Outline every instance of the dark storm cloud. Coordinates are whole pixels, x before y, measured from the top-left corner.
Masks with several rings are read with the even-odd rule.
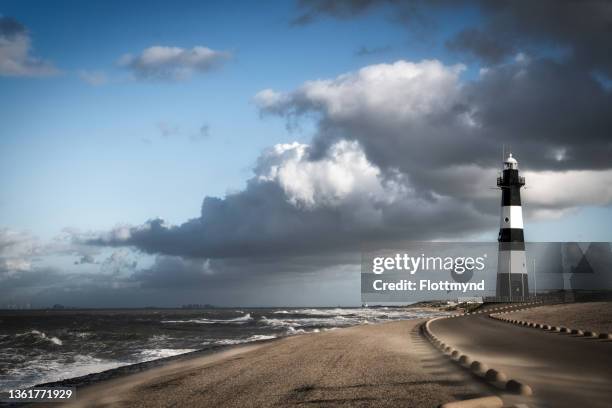
[[[350,18],[365,12],[381,3],[392,3],[392,1],[368,0],[305,0],[298,0],[298,8],[301,12],[291,23],[295,25],[302,25],[310,23],[322,15],[329,15],[336,18]]]
[[[442,9],[458,9],[468,6],[477,7],[483,17],[482,22],[462,30],[446,42],[450,49],[467,52],[489,63],[497,63],[521,50],[531,52],[544,48],[561,52],[568,51],[573,62],[582,66],[600,70],[612,76],[612,55],[609,51],[609,45],[612,38],[612,3],[607,0],[550,0],[526,1],[500,0],[496,1],[478,0],[435,0],[431,1],[411,0],[402,1],[384,0],[346,0],[342,1],[324,0],[300,0],[298,4],[298,16],[293,23],[302,24],[310,23],[322,15],[343,19],[359,16],[376,8],[391,7],[390,15],[394,16],[394,20],[411,27],[431,20],[432,13]]]
[[[529,163],[529,168],[541,170],[604,169],[612,168],[612,145],[611,141],[612,123],[612,94],[604,89],[589,72],[575,69],[570,65],[545,59],[524,64],[519,63],[493,69],[480,80],[469,84],[465,90],[466,106],[473,110],[474,120],[482,126],[479,130],[480,138],[492,137],[517,148],[525,162]],[[477,156],[484,156],[487,152],[476,152]]]
[[[468,205],[462,205],[449,200],[425,201],[413,199],[386,204],[382,203],[366,206],[356,203],[310,209],[300,208],[288,202],[287,197],[277,184],[269,182],[258,183],[252,180],[246,190],[223,199],[208,197],[204,200],[201,217],[177,226],[165,226],[161,220],[151,220],[142,226],[131,228],[126,236],[120,237],[113,234],[90,240],[91,245],[132,246],[146,252],[182,256],[204,258],[260,257],[273,256],[280,258],[304,254],[321,254],[340,251],[358,251],[363,241],[382,241],[402,238],[429,239],[442,235],[451,236],[477,230],[485,226],[488,220],[482,217]]]
[[[4,38],[8,40],[12,40],[18,35],[23,35],[27,33],[26,27],[13,18],[9,17],[4,17],[0,15],[0,38]]]
[[[516,52],[516,48],[510,44],[505,42],[501,42],[495,37],[488,36],[482,31],[476,28],[470,28],[462,31],[453,38],[447,41],[446,46],[452,50],[468,50],[474,54],[487,60],[487,62],[497,62],[501,61],[512,52]]]
[[[572,61],[582,66],[600,70],[612,75],[612,55],[609,51],[609,45],[612,38],[612,2],[605,0],[541,0],[535,2],[506,0],[508,1],[481,1],[475,2],[485,14],[485,23],[478,29],[468,28],[448,43],[452,48],[468,51],[489,62],[499,62],[502,57],[510,55],[522,49],[529,50],[535,47],[561,47],[569,49]]]
[[[318,274],[323,269],[337,265],[350,264],[358,268],[360,258],[358,254],[338,253],[333,254],[310,256],[276,257],[268,257],[264,256],[254,257],[212,259],[194,258],[187,258],[179,256],[158,255],[150,267],[136,271],[129,279],[135,282],[142,288],[157,289],[174,289],[205,288],[210,290],[230,285],[245,287],[266,279],[276,277],[280,274],[287,276],[298,275]]]

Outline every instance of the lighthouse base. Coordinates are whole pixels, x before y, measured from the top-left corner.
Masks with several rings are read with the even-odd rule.
[[[496,294],[497,301],[522,301],[529,298],[528,275],[521,273],[502,273],[497,275]]]

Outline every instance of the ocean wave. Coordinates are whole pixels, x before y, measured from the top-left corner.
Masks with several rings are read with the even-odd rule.
[[[334,316],[318,318],[289,318],[285,319],[279,318],[268,318],[262,315],[262,318],[258,320],[258,324],[262,324],[274,327],[312,328],[329,327],[344,327],[362,323],[362,320],[357,318],[350,318],[342,316]]]
[[[297,328],[290,326],[287,329],[287,335],[294,335],[312,333],[319,333],[321,329],[316,328],[309,331],[302,328],[295,329]],[[324,329],[322,330],[326,330],[328,329]]]
[[[432,315],[432,311],[415,308],[400,308],[379,307],[375,308],[332,308],[328,309],[322,308],[321,309],[313,308],[282,310],[275,311],[273,314],[282,315],[295,315],[295,318],[301,318],[298,316],[303,316],[325,318],[335,318],[344,317],[354,319],[368,320],[372,322],[391,320],[401,320],[418,318]]]
[[[57,346],[63,345],[62,340],[57,337],[49,336],[45,333],[37,330],[33,330],[23,333],[19,333],[14,336],[18,338],[32,339],[35,343],[48,342]]]
[[[63,380],[69,378],[77,377],[118,367],[127,364],[125,362],[103,359],[85,355],[78,354],[71,357],[69,361],[66,361],[62,358],[51,358],[48,356],[29,360],[27,365],[13,368],[7,371],[7,376],[11,380],[2,382],[0,386],[0,391],[4,391],[12,388],[24,388],[43,383]]]
[[[85,339],[94,336],[94,333],[88,332],[75,332],[72,334],[76,337],[80,339]]]
[[[223,339],[214,341],[213,344],[220,345],[231,345],[247,343],[258,341],[267,340],[278,338],[274,335],[253,335],[247,338],[237,339]]]
[[[250,313],[247,313],[246,315],[230,319],[210,319],[202,318],[198,319],[176,320],[164,320],[160,322],[164,323],[185,323],[208,324],[243,324],[253,320]]]
[[[139,362],[149,361],[164,358],[196,351],[198,349],[178,349],[163,348],[159,349],[145,349],[140,352],[139,357]]]

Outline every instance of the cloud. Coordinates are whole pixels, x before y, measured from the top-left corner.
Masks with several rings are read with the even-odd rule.
[[[606,169],[612,166],[609,159],[612,149],[608,135],[612,125],[612,117],[608,114],[612,106],[612,96],[587,72],[577,71],[564,64],[550,60],[522,57],[511,63],[490,67],[481,77],[471,81],[461,81],[462,64],[447,66],[436,60],[426,60],[419,62],[398,61],[392,64],[371,65],[356,72],[343,74],[333,79],[308,81],[294,91],[284,92],[268,89],[256,95],[255,100],[262,113],[281,116],[292,123],[303,118],[316,117],[320,126],[314,141],[315,150],[324,151],[340,138],[360,141],[369,160],[384,170],[396,168],[411,175],[411,181],[426,189],[430,171],[447,166],[477,164],[483,167],[497,167],[502,144],[516,148],[515,152],[531,169],[550,170]]]
[[[180,128],[178,125],[172,124],[165,122],[157,122],[157,127],[162,137],[167,138],[179,135],[181,132]]]
[[[496,64],[521,51],[535,52],[544,50],[564,53],[575,65],[605,72],[609,79],[612,75],[612,55],[609,51],[610,33],[610,22],[612,18],[612,7],[608,0],[544,0],[533,2],[506,0],[491,1],[485,0],[407,0],[403,1],[387,0],[300,0],[298,4],[298,16],[293,20],[293,24],[300,25],[311,23],[322,16],[326,16],[343,20],[358,17],[377,9],[386,8],[392,20],[411,30],[419,28],[429,31],[437,27],[431,24],[439,10],[452,12],[461,9],[476,8],[482,17],[447,39],[446,45],[449,49],[469,54],[489,64]]]
[[[387,46],[371,47],[361,46],[355,51],[355,55],[360,56],[365,56],[377,54],[382,54],[387,52],[391,50],[391,46]]]
[[[456,38],[450,42],[451,47],[469,52],[486,61],[498,62],[505,56],[510,56],[521,50],[537,49],[537,47],[558,47],[568,49],[571,61],[584,67],[602,70],[612,75],[612,56],[607,49],[610,39],[610,22],[612,18],[612,7],[607,0],[590,0],[578,2],[570,0],[546,0],[535,3],[519,2],[506,0],[497,2],[475,1],[485,16],[486,22],[480,28],[467,28],[458,34]]]
[[[200,142],[209,138],[210,136],[210,126],[205,123],[198,128],[185,129],[174,123],[163,121],[159,121],[156,125],[158,131],[162,138],[167,139],[181,137],[186,137],[192,142]],[[152,143],[152,139],[147,138],[145,142],[149,144]]]
[[[138,283],[141,288],[177,289],[192,288],[197,287],[201,288],[211,283],[209,277],[215,272],[211,269],[210,260],[195,258],[185,258],[177,256],[157,256],[153,266],[136,271],[130,279]]]
[[[568,177],[578,185],[609,182],[611,146],[606,135],[612,124],[608,112],[610,97],[591,76],[568,69],[561,63],[523,56],[508,64],[493,66],[476,80],[462,81],[463,64],[446,65],[436,60],[373,65],[332,78],[309,81],[292,91],[262,90],[254,98],[262,114],[279,116],[293,121],[315,118],[318,128],[312,144],[288,143],[276,145],[260,154],[246,188],[223,198],[205,197],[199,217],[173,227],[156,218],[138,226],[123,226],[85,241],[93,245],[131,246],[147,253],[203,259],[286,257],[356,251],[364,243],[377,243],[401,239],[423,240],[462,237],[496,227],[500,193],[492,188],[500,165],[501,143],[512,146],[535,194],[527,206],[528,215],[536,217],[587,205],[610,205],[612,200],[607,189],[582,188],[573,193],[560,188],[553,206],[541,197],[550,185],[561,186]],[[567,91],[573,98],[570,104],[562,97]]]
[[[363,120],[375,119],[379,120],[387,118],[395,122],[400,121],[408,122],[412,119],[418,119],[427,115],[451,109],[454,105],[459,89],[458,77],[465,68],[462,64],[447,66],[436,60],[425,60],[420,62],[398,61],[392,64],[378,64],[365,67],[354,73],[343,74],[334,79],[309,81],[295,91],[285,94],[269,89],[259,92],[255,97],[255,101],[263,113],[271,113],[286,116],[297,116],[312,112],[321,113],[332,121],[341,121],[367,115]]]
[[[193,142],[199,142],[204,140],[210,138],[211,135],[210,130],[210,125],[206,124],[203,124],[198,131],[190,135],[190,140]]]
[[[355,142],[339,141],[320,158],[312,159],[310,146],[297,143],[277,145],[262,154],[255,167],[255,173],[243,191],[229,195],[223,199],[206,197],[202,205],[201,216],[178,226],[167,225],[157,218],[137,227],[121,227],[84,240],[93,245],[132,246],[145,252],[199,258],[263,257],[267,256],[288,257],[307,254],[357,250],[363,242],[403,238],[428,239],[473,231],[484,227],[487,221],[470,206],[448,197],[424,198],[415,193],[408,181],[399,174],[383,175],[380,169],[369,162],[359,144]]]
[[[160,46],[152,46],[144,50],[138,55],[126,54],[119,59],[119,65],[126,68],[132,72],[136,78],[151,80],[160,80],[177,81],[187,79],[191,77],[193,73],[202,73],[207,72],[219,66],[224,62],[231,57],[231,53],[224,51],[216,51],[203,46],[197,46],[190,49],[186,49],[178,47]]]
[[[78,260],[74,262],[75,265],[92,264],[96,264],[95,258],[91,255],[87,254],[82,256]]]
[[[292,20],[292,25],[304,25],[312,22],[322,15],[328,15],[335,18],[342,19],[348,19],[362,14],[379,5],[387,3],[393,3],[392,0],[306,0],[299,0],[298,4],[298,8],[301,12],[297,17]]]
[[[524,192],[524,199],[527,204],[527,208],[536,215],[545,218],[558,217],[570,210],[584,206],[608,206],[612,204],[612,170],[595,171],[581,170],[577,171],[554,172],[550,171],[536,172],[526,172],[527,188]]]
[[[93,71],[81,70],[77,72],[80,79],[90,85],[95,86],[99,86],[107,84],[110,81],[106,73],[102,71]]]
[[[523,164],[536,175],[543,171],[561,181],[568,172],[583,186],[593,177],[605,177],[612,164],[609,160],[612,150],[608,137],[612,122],[609,112],[612,106],[612,95],[604,89],[587,73],[574,70],[559,62],[518,55],[514,62],[489,68],[479,79],[468,82],[461,81],[462,65],[446,66],[439,61],[429,60],[414,63],[405,61],[368,66],[356,72],[343,74],[333,79],[308,81],[294,91],[284,92],[268,89],[256,95],[255,100],[262,113],[285,117],[289,123],[314,116],[318,122],[318,132],[313,143],[312,157],[325,152],[339,140],[357,140],[363,147],[367,158],[385,174],[389,171],[400,171],[422,198],[442,196],[468,201],[482,212],[497,211],[490,201],[496,197],[489,188],[499,166],[499,155],[503,144],[514,149]],[[569,208],[584,205],[610,205],[610,200],[592,188],[582,194],[559,200],[556,208]],[[535,177],[535,183],[546,184],[541,177]],[[535,206],[545,204],[537,200]]]
[[[130,251],[123,249],[115,251],[102,262],[100,271],[105,274],[112,275],[113,277],[129,275],[137,269],[138,262],[134,254]]]
[[[485,35],[481,30],[474,28],[469,28],[460,32],[453,38],[447,41],[446,46],[452,50],[468,50],[472,53],[483,58],[490,63],[494,63],[502,61],[505,57],[512,53],[517,51],[516,47],[505,42],[501,42],[495,37]]]
[[[31,41],[29,33],[25,26],[16,20],[10,17],[5,17],[0,15],[0,76],[29,77],[39,77],[57,74],[58,70],[49,62],[31,55]]]

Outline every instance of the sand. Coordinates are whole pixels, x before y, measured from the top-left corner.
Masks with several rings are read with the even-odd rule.
[[[577,303],[553,305],[542,306],[523,311],[510,314],[513,318],[551,325],[595,331],[599,333],[612,333],[612,302],[589,302],[585,303]]]
[[[291,406],[360,407],[365,406],[388,407],[434,407],[443,402],[491,394],[491,390],[449,361],[433,348],[418,332],[418,325],[423,320],[414,320],[362,326],[290,337],[267,343],[246,345],[206,356],[196,357],[78,389],[77,400],[65,405],[72,407],[100,407],[104,406],[133,407],[278,407]]]

